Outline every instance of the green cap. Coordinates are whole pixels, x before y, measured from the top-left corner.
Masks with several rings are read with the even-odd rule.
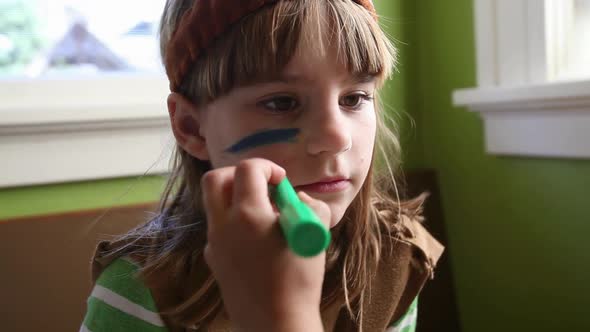
[[[331,240],[331,235],[329,229],[321,221],[311,208],[301,201],[287,178],[285,178],[272,191],[272,198],[276,204],[280,212],[279,222],[290,249],[296,254],[303,257],[310,257],[315,256],[326,250]]]

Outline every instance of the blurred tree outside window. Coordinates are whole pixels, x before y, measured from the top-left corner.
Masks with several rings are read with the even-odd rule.
[[[12,1],[0,0],[0,75],[15,74],[22,72],[25,68],[42,49],[47,41],[42,38],[40,32],[39,20],[37,20],[34,10],[30,5],[22,1]]]
[[[34,78],[51,75],[94,75],[112,72],[127,73],[149,72],[161,74],[163,70],[160,63],[157,33],[160,16],[165,0],[93,0],[0,0],[0,80],[11,78]]]

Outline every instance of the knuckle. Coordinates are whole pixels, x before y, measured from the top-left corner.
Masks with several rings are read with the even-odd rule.
[[[223,232],[217,231],[208,230],[207,234],[206,247],[204,248],[208,248],[209,254],[210,255],[215,252],[217,247],[224,242],[223,237]]]
[[[206,263],[211,267],[213,259],[212,254],[211,248],[209,244],[207,244],[204,249],[203,255]]]
[[[250,206],[243,204],[238,204],[234,209],[233,213],[235,218],[241,222],[254,221],[257,215],[256,210],[256,209]]]
[[[243,160],[238,163],[236,167],[236,173],[245,174],[243,173],[248,173],[255,169],[255,160],[251,159],[246,159],[248,160]]]
[[[201,181],[201,187],[202,187],[204,191],[208,191],[212,188],[216,186],[219,181],[219,177],[215,171],[209,171],[202,176]]]

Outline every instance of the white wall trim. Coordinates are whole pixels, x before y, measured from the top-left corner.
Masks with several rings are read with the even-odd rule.
[[[8,187],[111,178],[149,174],[159,174],[167,171],[169,155],[174,143],[166,120],[159,123],[145,123],[141,126],[126,127],[121,125],[79,130],[73,128],[63,131],[43,131],[36,133],[17,134],[0,137],[0,154],[2,158],[2,170],[0,174],[0,187]]]
[[[481,112],[485,125],[485,139],[488,152],[500,155],[543,157],[574,158],[585,159],[590,157],[590,110],[590,104],[583,112],[576,110],[540,111],[528,111],[524,112],[514,111],[500,113],[488,112]]]
[[[548,9],[546,1],[532,0],[527,0],[526,16],[527,32],[527,48],[526,46],[528,61],[528,82],[534,84],[546,82],[548,78],[548,69],[549,65],[548,46],[547,38],[548,34],[546,22],[546,12]]]
[[[477,78],[478,86],[483,87],[495,86],[498,80],[497,75],[497,56],[496,19],[496,4],[495,0],[480,0],[474,2],[475,30],[476,40],[477,74]]]
[[[455,106],[462,106],[480,114],[484,123],[486,151],[493,154],[546,157],[575,158],[590,158],[590,81],[564,82],[547,83],[552,74],[554,64],[547,36],[554,32],[546,27],[547,11],[558,3],[553,0],[474,0],[475,29],[478,87],[453,91],[453,102]]]
[[[529,57],[527,37],[528,28],[527,19],[527,0],[496,0],[496,17],[494,17],[497,37],[496,52],[498,55],[498,85],[515,85],[526,84],[529,76],[528,71],[528,61]]]
[[[17,125],[57,123],[70,123],[107,120],[118,120],[151,117],[160,117],[166,114],[166,98],[169,90],[167,80],[160,76],[134,74],[136,75],[105,75],[89,78],[53,78],[10,80],[0,80],[0,126],[5,128],[9,126]]]
[[[167,81],[162,77],[132,76],[127,77],[105,76],[100,78],[67,80],[58,79],[11,81],[0,81],[0,154],[1,158],[0,187],[8,187],[132,176],[167,172],[170,154],[174,145],[166,109]]]
[[[548,106],[553,107],[562,107],[569,108],[569,105],[579,105],[586,106],[590,105],[590,79],[589,81],[567,82],[560,82],[530,85],[513,87],[479,88],[460,89],[453,92],[453,103],[457,106],[466,106],[475,111],[481,111],[492,110],[499,111],[516,107],[523,109],[530,109],[534,110]]]
[[[476,41],[477,73],[478,86],[482,87],[499,86],[510,86],[545,82],[547,75],[547,50],[545,20],[546,4],[544,0],[474,0],[475,29]]]
[[[517,87],[466,89],[455,91],[453,95],[453,104],[466,107],[471,111],[478,112],[484,121],[486,151],[493,154],[544,157],[573,158],[590,158],[590,81],[580,81],[533,85]]]

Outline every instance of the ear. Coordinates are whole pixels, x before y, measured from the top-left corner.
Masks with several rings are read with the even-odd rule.
[[[190,101],[180,94],[176,93],[171,93],[168,97],[167,104],[172,130],[179,146],[188,153],[194,157],[201,160],[209,160],[205,137],[201,135],[201,115],[198,108]]]

